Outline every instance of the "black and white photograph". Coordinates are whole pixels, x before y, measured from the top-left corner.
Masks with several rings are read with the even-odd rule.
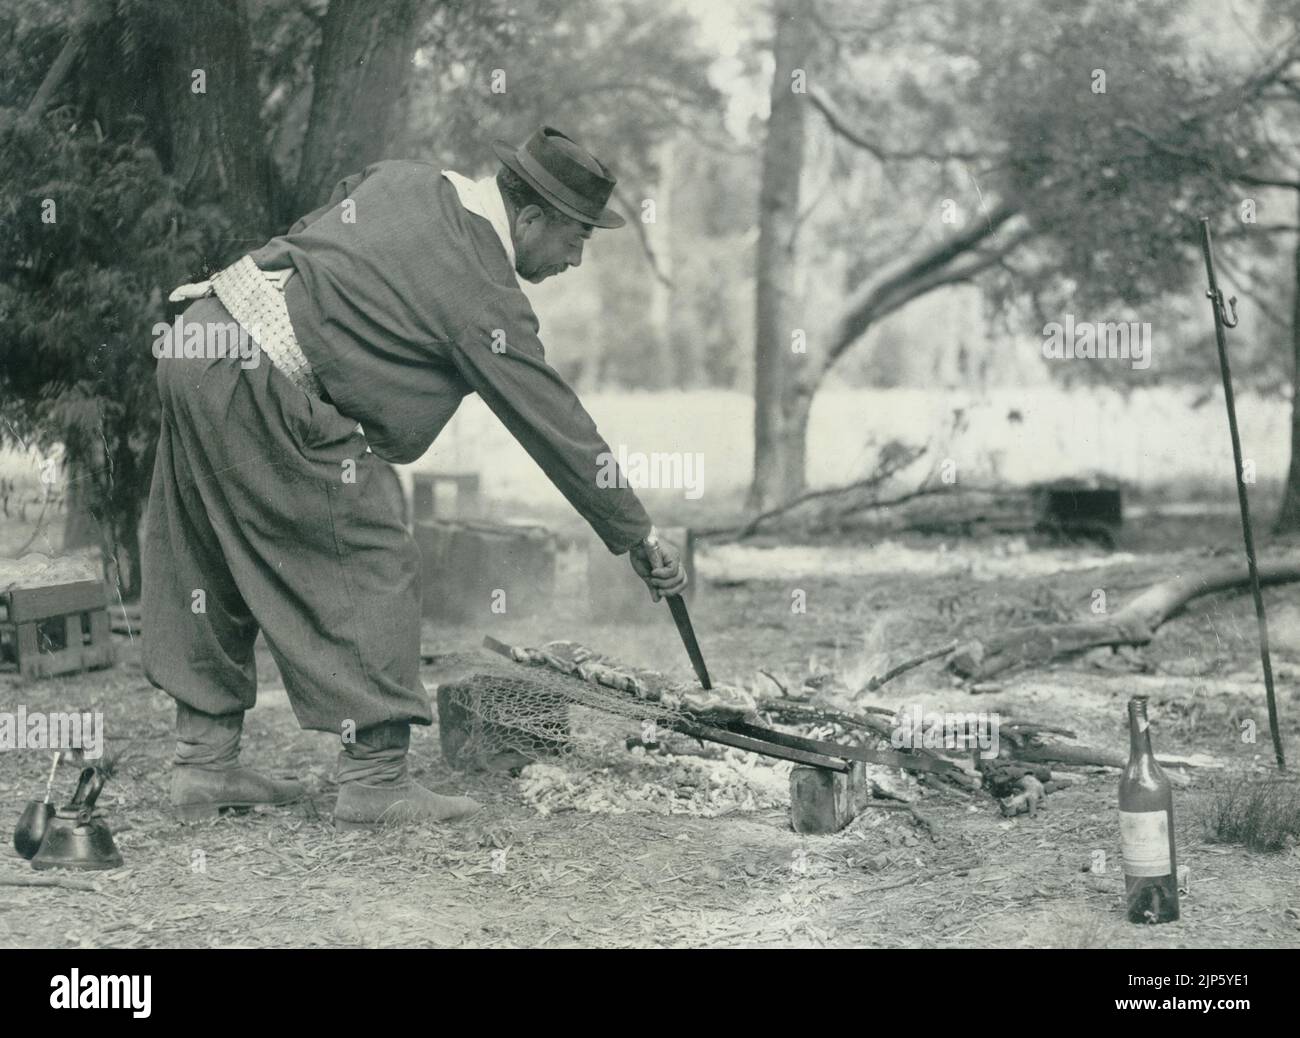
[[[1300,0],[1,0],[0,5],[0,819],[0,952],[42,953],[37,1005],[148,1018],[166,983],[147,952],[192,951],[189,970],[234,978],[329,948],[380,971],[378,951],[585,950],[920,950],[914,969],[1053,995],[1074,971],[1047,958],[957,963],[963,953],[1068,951],[1106,974],[1076,1008],[1111,1015],[1247,1013],[1286,993],[1263,984],[1264,952],[1300,947],[1300,156]],[[868,954],[851,970],[885,984],[899,959]]]

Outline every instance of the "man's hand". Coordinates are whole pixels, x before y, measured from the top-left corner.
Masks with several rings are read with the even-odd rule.
[[[657,602],[664,596],[680,594],[687,585],[687,574],[681,563],[681,552],[668,542],[660,539],[652,529],[652,535],[630,548],[629,559],[634,570],[651,591],[652,599]]]

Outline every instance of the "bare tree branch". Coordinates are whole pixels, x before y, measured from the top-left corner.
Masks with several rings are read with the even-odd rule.
[[[657,280],[667,288],[672,289],[675,285],[663,272],[659,265],[657,257],[645,231],[640,215],[638,207],[631,203],[621,188],[615,186],[614,193],[626,211],[629,223],[636,232],[636,236],[650,268]]]
[[[1004,203],[985,215],[985,219],[953,237],[937,243],[882,277],[858,287],[850,296],[837,320],[826,359],[828,368],[879,316],[887,305],[889,312],[920,295],[920,286],[927,290],[937,284],[949,283],[945,280],[944,268],[955,259],[975,249],[1018,213],[1016,206]]]
[[[1013,253],[1035,233],[1026,228],[1007,240],[1003,247],[994,252],[983,254],[981,259],[961,266],[935,272],[929,276],[915,280],[906,285],[903,291],[880,301],[871,320],[877,321],[897,311],[909,302],[939,287],[969,282],[982,272],[1004,264],[1006,257]]]
[[[881,162],[922,160],[935,162],[960,161],[974,161],[997,157],[991,152],[956,150],[944,152],[935,152],[924,148],[893,149],[850,127],[846,118],[836,105],[822,89],[814,85],[810,87],[806,97],[821,114],[834,132],[857,147],[867,151]]]

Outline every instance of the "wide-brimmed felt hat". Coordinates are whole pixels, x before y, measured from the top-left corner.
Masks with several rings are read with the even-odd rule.
[[[597,159],[566,135],[551,127],[542,126],[518,149],[504,140],[493,140],[492,147],[498,158],[562,213],[581,222],[603,228],[616,228],[624,225],[624,219],[606,205],[616,183],[616,177]]]

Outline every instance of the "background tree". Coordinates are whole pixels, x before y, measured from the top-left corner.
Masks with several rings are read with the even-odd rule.
[[[1248,101],[1289,62],[1275,56],[1242,78],[1198,64],[1174,4],[1156,3],[1125,11],[1109,3],[1029,5],[962,0],[951,4],[878,5],[869,24],[848,5],[820,4],[809,14],[827,46],[809,73],[805,101],[839,139],[824,217],[799,222],[797,250],[848,254],[839,300],[809,339],[805,356],[784,350],[785,375],[758,385],[756,407],[786,416],[775,449],[757,457],[751,503],[766,506],[797,495],[803,486],[804,432],[813,395],[834,366],[883,319],[931,292],[977,279],[1014,328],[1033,336],[1047,315],[1089,311],[1117,321],[1140,305],[1163,309],[1171,294],[1186,292],[1196,265],[1195,218],[1205,211],[1224,221],[1235,217],[1239,199],[1230,169],[1262,159],[1268,150],[1257,120],[1241,114]],[[871,220],[844,219],[846,211],[871,213]],[[1151,144],[1176,138],[1175,152]],[[863,155],[880,176],[863,175]],[[767,398],[779,384],[780,405]],[[831,234],[831,248],[814,235]]]
[[[431,5],[427,0],[397,0],[382,5],[332,2],[321,23],[321,40],[313,68],[312,102],[295,195],[297,213],[310,212],[325,202],[340,177],[389,155],[395,128],[404,122],[411,68],[423,15]]]

